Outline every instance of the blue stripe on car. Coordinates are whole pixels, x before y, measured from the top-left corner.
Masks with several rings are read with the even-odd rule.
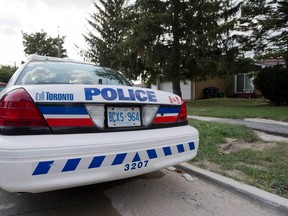
[[[121,154],[117,154],[112,164],[112,166],[117,165],[118,165],[122,164],[127,154],[128,153],[123,153]]]
[[[49,171],[51,167],[51,165],[55,162],[53,161],[46,161],[42,162],[39,162],[32,175],[40,175],[47,174]]]
[[[147,151],[149,159],[153,159],[157,158],[157,154],[155,149],[151,149],[147,150]]]
[[[140,157],[138,153],[138,151],[135,155],[133,160],[131,161],[133,162],[137,162],[141,161]]]
[[[182,153],[185,152],[183,144],[181,144],[177,145],[177,147],[178,153]]]
[[[101,166],[106,156],[97,156],[93,158],[92,161],[89,166],[88,169],[95,168],[97,168]]]
[[[159,107],[157,114],[158,112],[158,114],[163,113],[179,113],[180,109],[180,107]]]
[[[188,143],[189,145],[189,149],[191,150],[195,150],[195,146],[194,142],[190,142]]]
[[[78,165],[81,160],[81,158],[76,158],[74,159],[69,159],[65,165],[62,171],[63,172],[73,171],[76,170],[76,169]]]
[[[47,115],[57,115],[55,114],[61,115],[59,114],[68,115],[81,115],[88,114],[87,111],[84,106],[50,106],[40,105],[38,106],[42,114]]]
[[[141,157],[145,157],[145,153],[149,159],[156,159],[160,157],[160,152],[163,152],[161,157],[165,157],[182,153],[195,150],[195,142],[188,142],[188,143],[162,147],[163,148],[150,149],[138,152],[125,152],[114,155],[100,155],[89,158],[84,158],[88,163],[86,169],[83,165],[79,167],[80,161],[81,163],[82,158],[73,158],[61,160],[57,160],[43,161],[35,163],[35,167],[31,176],[44,175],[51,173],[55,173],[55,172],[55,169],[51,170],[51,166],[59,164],[64,164],[62,169],[58,170],[56,172],[60,173],[77,171],[78,170],[98,168],[110,166],[115,166],[128,163],[141,162]],[[129,157],[126,156],[129,154]]]
[[[169,146],[167,147],[163,147],[163,149],[165,156],[169,156],[172,155],[172,152],[170,147]]]

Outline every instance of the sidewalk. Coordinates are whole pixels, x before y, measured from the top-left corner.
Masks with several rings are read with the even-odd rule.
[[[262,190],[252,186],[242,183],[226,177],[220,175],[216,173],[205,170],[188,163],[183,163],[176,166],[190,174],[202,177],[203,178],[219,184],[233,189],[236,191],[254,198],[255,199],[270,205],[281,209],[288,212],[288,199],[279,196]]]
[[[281,197],[259,189],[231,179],[209,171],[194,166],[188,163],[183,163],[178,165],[179,168],[188,172],[189,173],[200,176],[204,178],[220,184],[234,189],[255,199],[279,208],[283,209],[284,211],[288,211],[288,199]],[[288,140],[288,122],[283,122],[277,121],[257,118],[237,119],[219,118],[211,117],[193,116],[189,115],[188,118],[190,119],[194,119],[203,121],[224,123],[245,125],[246,126],[257,131],[261,131],[259,135],[271,134],[272,135],[280,136],[279,139]],[[269,135],[265,138],[269,139]]]
[[[195,116],[189,115],[188,118],[193,119],[204,121],[215,122],[223,123],[236,124],[244,125],[252,129],[270,134],[280,136],[287,137],[288,139],[288,123],[286,122],[277,121],[264,119],[254,118],[249,118],[241,120],[242,119],[235,119],[221,118],[209,117]]]

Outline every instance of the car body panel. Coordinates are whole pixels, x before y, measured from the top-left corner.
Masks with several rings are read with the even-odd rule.
[[[40,102],[55,103],[64,102],[87,103],[118,103],[149,104],[158,104],[177,105],[181,105],[182,101],[180,97],[174,94],[168,92],[160,91],[144,88],[135,87],[129,86],[121,86],[87,85],[75,84],[51,85],[48,84],[44,85],[28,85],[22,86],[30,95],[35,102]],[[7,92],[20,87],[21,86],[14,86],[6,91]]]
[[[196,156],[199,140],[199,136],[198,131],[190,126],[183,126],[175,128],[171,128],[123,132],[112,132],[108,134],[97,133],[93,134],[57,135],[19,136],[0,136],[0,173],[5,173],[5,175],[1,175],[0,182],[1,187],[6,190],[12,192],[30,192],[35,193],[103,182],[135,176],[161,169],[170,166],[189,160]]]

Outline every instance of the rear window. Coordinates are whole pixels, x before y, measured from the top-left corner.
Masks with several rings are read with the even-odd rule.
[[[5,87],[6,86],[1,86],[0,84],[0,91],[2,91]]]
[[[28,64],[21,73],[16,83],[18,85],[48,84],[85,84],[108,85],[120,85],[131,86],[130,82],[125,79],[120,73],[112,69],[108,68],[102,67],[86,64],[66,62],[33,61]]]

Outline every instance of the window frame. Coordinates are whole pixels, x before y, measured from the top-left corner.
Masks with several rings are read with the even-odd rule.
[[[254,77],[254,72],[250,72],[248,73],[243,73],[235,75],[234,78],[235,83],[234,88],[234,92],[235,94],[248,93],[253,93],[253,92],[255,88],[253,83]],[[243,83],[243,90],[241,91],[237,91],[238,84],[237,80],[238,82],[238,76],[239,76],[242,75],[244,76]],[[251,88],[246,88],[246,79],[250,79],[251,84]]]

